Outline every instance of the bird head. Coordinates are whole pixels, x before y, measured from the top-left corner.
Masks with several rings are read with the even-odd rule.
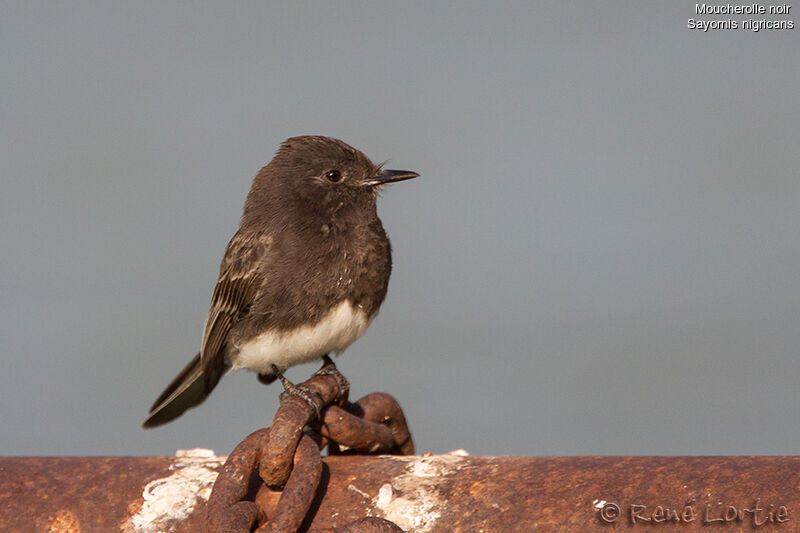
[[[245,206],[244,220],[248,217],[249,211],[264,210],[279,203],[318,213],[332,211],[374,209],[377,192],[384,184],[415,178],[419,175],[412,171],[384,169],[381,165],[375,164],[363,153],[342,141],[334,138],[321,136],[300,136],[290,138],[283,142],[271,162],[256,176]]]

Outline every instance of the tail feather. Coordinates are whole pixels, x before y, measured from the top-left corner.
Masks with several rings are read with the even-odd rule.
[[[198,405],[204,401],[221,377],[221,373],[213,378],[210,382],[210,386],[207,390],[200,358],[199,352],[180,373],[173,380],[155,402],[150,410],[149,416],[142,425],[146,428],[152,428],[166,423],[176,418],[188,409]]]

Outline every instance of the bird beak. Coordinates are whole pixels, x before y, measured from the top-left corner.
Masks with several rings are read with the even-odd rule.
[[[399,181],[415,178],[420,175],[416,172],[404,170],[393,170],[383,169],[380,173],[375,176],[366,179],[362,181],[362,184],[366,186],[376,186]]]

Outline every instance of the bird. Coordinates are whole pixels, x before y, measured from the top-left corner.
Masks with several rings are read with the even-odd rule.
[[[386,295],[392,266],[391,245],[377,213],[377,196],[383,185],[419,177],[414,171],[384,169],[382,164],[374,164],[366,155],[339,139],[315,135],[292,137],[282,142],[271,161],[256,174],[246,199],[238,229],[224,251],[204,328],[199,352],[172,381],[152,406],[143,425],[147,429],[165,424],[204,401],[228,370],[247,369],[257,373],[259,380],[267,384],[282,376],[283,371],[295,365],[321,359],[328,363],[330,353],[339,354],[363,334],[377,314]]]

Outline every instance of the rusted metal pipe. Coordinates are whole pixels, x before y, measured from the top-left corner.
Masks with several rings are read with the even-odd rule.
[[[550,532],[669,531],[738,532],[747,531],[800,532],[800,457],[463,457],[459,455],[408,456],[352,456],[326,457],[323,462],[321,488],[312,504],[312,512],[300,530],[338,528],[367,516],[389,518],[405,531],[430,532]],[[0,532],[128,532],[167,531],[176,533],[205,531],[206,499],[224,458],[202,451],[189,451],[175,457],[0,457]],[[255,500],[273,517],[281,493],[262,488]]]

